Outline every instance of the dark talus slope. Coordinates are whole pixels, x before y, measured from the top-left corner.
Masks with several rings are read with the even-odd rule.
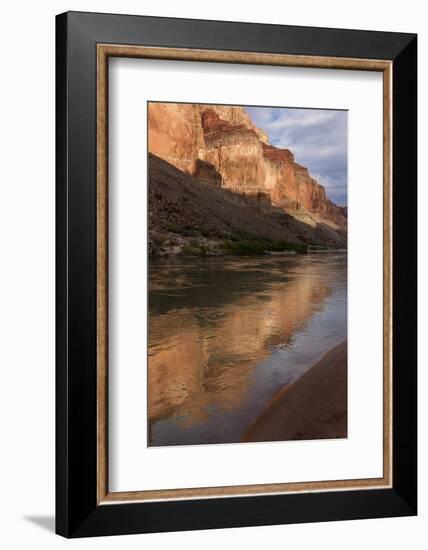
[[[159,157],[149,154],[149,253],[157,255],[188,253],[189,254],[259,253],[265,250],[294,250],[303,251],[308,244],[323,245],[336,248],[346,245],[346,237],[328,227],[318,223],[305,223],[296,219],[282,210],[265,202],[262,196],[260,201],[238,195],[211,183],[197,180]]]

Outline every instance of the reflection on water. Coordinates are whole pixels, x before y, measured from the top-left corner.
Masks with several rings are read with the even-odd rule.
[[[238,442],[244,431],[276,391],[299,376],[328,350],[346,337],[346,253],[333,253],[251,258],[179,258],[151,261],[149,284],[149,347],[148,392],[149,446]]]

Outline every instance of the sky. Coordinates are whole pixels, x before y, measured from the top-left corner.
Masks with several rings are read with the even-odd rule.
[[[245,107],[254,124],[265,131],[268,135],[270,143],[277,147],[290,149],[293,153],[297,162],[302,165],[307,167],[311,175],[326,188],[327,195],[336,205],[347,206],[347,111],[312,109],[259,107]]]

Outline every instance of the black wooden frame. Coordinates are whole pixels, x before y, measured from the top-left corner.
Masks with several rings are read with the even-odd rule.
[[[56,532],[66,537],[74,537],[260,525],[415,515],[417,508],[417,429],[416,272],[417,86],[417,36],[410,34],[131,16],[70,12],[56,16],[56,158],[56,236],[57,242],[56,285]],[[156,46],[388,60],[393,62],[393,405],[393,488],[354,490],[155,502],[97,505],[96,336],[96,43]]]

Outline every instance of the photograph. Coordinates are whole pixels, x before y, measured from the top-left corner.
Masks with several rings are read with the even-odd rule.
[[[162,102],[147,101],[148,285],[148,320],[147,413],[148,447],[348,438],[347,319],[348,111],[318,108]]]
[[[2,145],[0,313],[1,414],[0,547],[9,550],[220,550],[260,550],[285,544],[291,548],[421,550],[428,545],[428,475],[419,475],[426,460],[428,365],[428,293],[422,288],[428,277],[428,203],[426,158],[419,136],[428,123],[428,109],[420,109],[428,74],[428,21],[421,2],[273,2],[224,1],[88,2],[6,2],[2,5],[3,79],[0,91]]]

